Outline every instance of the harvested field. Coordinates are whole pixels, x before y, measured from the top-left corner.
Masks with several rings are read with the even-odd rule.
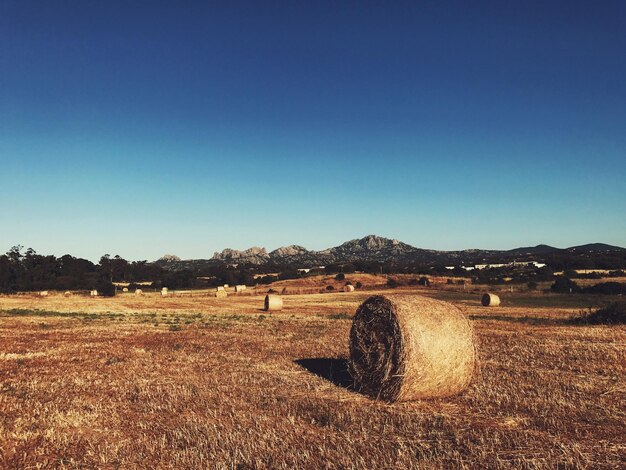
[[[502,306],[494,311],[480,307],[480,294],[426,289],[402,290],[451,301],[472,321],[478,343],[479,375],[464,393],[448,398],[387,404],[351,391],[346,369],[349,330],[355,309],[373,291],[363,292],[285,296],[282,312],[262,312],[263,296],[201,297],[119,296],[115,298],[13,296],[0,296],[0,466],[7,468],[36,466],[226,468],[397,468],[404,467],[439,468],[620,468],[625,456],[626,326],[574,326],[562,322],[581,310],[568,296],[502,296]]]

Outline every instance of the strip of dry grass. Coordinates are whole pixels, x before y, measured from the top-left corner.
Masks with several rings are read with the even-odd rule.
[[[479,340],[480,376],[467,392],[455,398],[390,405],[373,401],[346,388],[345,382],[325,372],[331,365],[339,369],[346,355],[350,316],[365,294],[290,296],[284,311],[270,316],[260,311],[262,297],[218,299],[0,299],[0,397],[0,466],[7,468],[38,466],[241,468],[400,468],[555,468],[616,468],[623,466],[626,450],[625,423],[626,327],[533,325],[490,318],[491,311],[468,302],[458,304],[466,314],[487,316],[474,322]],[[515,318],[534,315],[550,318],[567,318],[571,309],[496,309],[499,316]]]

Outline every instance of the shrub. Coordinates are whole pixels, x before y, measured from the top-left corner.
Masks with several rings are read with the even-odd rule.
[[[550,289],[552,292],[559,293],[575,293],[580,292],[580,288],[575,282],[570,279],[566,277],[557,277],[555,281],[552,285]]]
[[[455,284],[454,283],[454,281],[452,279],[448,278],[446,283],[449,285]]]
[[[332,291],[334,290],[334,286],[330,285],[329,284],[326,288],[327,291]]]
[[[626,272],[622,270],[614,270],[616,271],[611,271],[608,273],[608,277],[622,277],[626,276]]]
[[[529,281],[527,284],[528,291],[529,290],[536,290],[538,286],[538,283],[534,281]]]
[[[98,294],[107,297],[111,297],[115,296],[115,287],[110,281],[104,280],[102,280],[97,283],[95,287],[98,292]]]
[[[597,310],[587,315],[583,315],[572,320],[573,323],[584,324],[605,324],[609,325],[614,324],[626,324],[626,301],[622,301],[614,302],[606,307]]]
[[[423,276],[419,279],[419,281],[418,282],[420,286],[430,286],[431,282],[430,281],[427,277]]]
[[[359,289],[363,287],[362,283],[359,281],[358,280],[355,286],[356,289]]]
[[[622,294],[626,293],[626,284],[622,283],[614,282],[607,282],[594,285],[584,289],[585,293],[598,294],[615,295]]]
[[[340,281],[344,281],[345,279],[345,275],[344,273],[340,273],[335,276],[335,280]]]
[[[398,281],[392,278],[389,278],[387,281],[387,286],[391,288],[395,288],[399,286],[399,285]]]
[[[266,275],[256,280],[262,284],[269,284],[278,280],[278,276]]]

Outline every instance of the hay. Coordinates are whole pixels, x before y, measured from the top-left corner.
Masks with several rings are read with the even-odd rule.
[[[69,291],[65,291],[64,294],[65,297],[68,297],[72,295],[73,294]]]
[[[219,286],[215,289],[219,292],[220,291],[225,291],[224,287],[222,286]]]
[[[354,292],[355,290],[354,286],[352,285],[346,285],[343,290],[345,291],[343,292]]]
[[[220,298],[225,298],[229,295],[223,290],[217,290],[215,293],[215,297]]]
[[[235,292],[240,293],[238,292],[242,292],[246,290],[246,286],[244,285],[236,285],[235,288]]]
[[[476,363],[476,353],[472,328],[467,318],[454,306],[448,303],[417,296],[399,295],[395,296],[371,296],[357,310],[350,333],[350,368],[357,390],[374,398],[392,402],[428,398],[450,396],[459,393],[468,387],[473,377]]]
[[[42,297],[47,297],[49,294],[49,292],[47,291],[42,291],[38,294]]]
[[[283,302],[282,298],[278,295],[273,294],[269,294],[265,296],[264,307],[264,311],[277,311],[282,310]]]
[[[91,290],[90,293],[91,296],[94,297],[98,296],[98,291],[96,290]]]
[[[161,291],[162,298],[163,297],[167,297],[169,293],[167,287],[163,287]]]
[[[496,295],[491,293],[485,293],[482,297],[481,302],[483,306],[488,307],[496,307],[500,305],[500,300],[499,296]]]
[[[121,290],[125,293],[129,292],[129,289],[126,287],[125,287]]]
[[[143,293],[142,289],[136,289],[135,291],[135,295],[138,296],[144,295],[143,294]]]

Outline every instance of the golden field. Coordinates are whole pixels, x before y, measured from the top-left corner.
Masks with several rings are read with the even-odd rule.
[[[561,322],[584,308],[588,298],[502,291],[503,307],[481,308],[479,291],[426,288],[386,290],[371,280],[364,279],[367,291],[286,295],[282,312],[270,314],[261,310],[265,288],[219,299],[200,294],[162,298],[150,293],[140,298],[128,293],[112,298],[52,295],[43,299],[32,295],[0,296],[0,466],[4,468],[166,468],[617,468],[626,466],[626,326],[575,326]],[[365,297],[379,292],[424,295],[451,301],[472,319],[478,342],[480,373],[467,391],[453,398],[391,404],[372,400],[351,390],[345,370],[351,316]],[[314,290],[333,281],[322,279],[316,284],[283,281],[287,291]]]

